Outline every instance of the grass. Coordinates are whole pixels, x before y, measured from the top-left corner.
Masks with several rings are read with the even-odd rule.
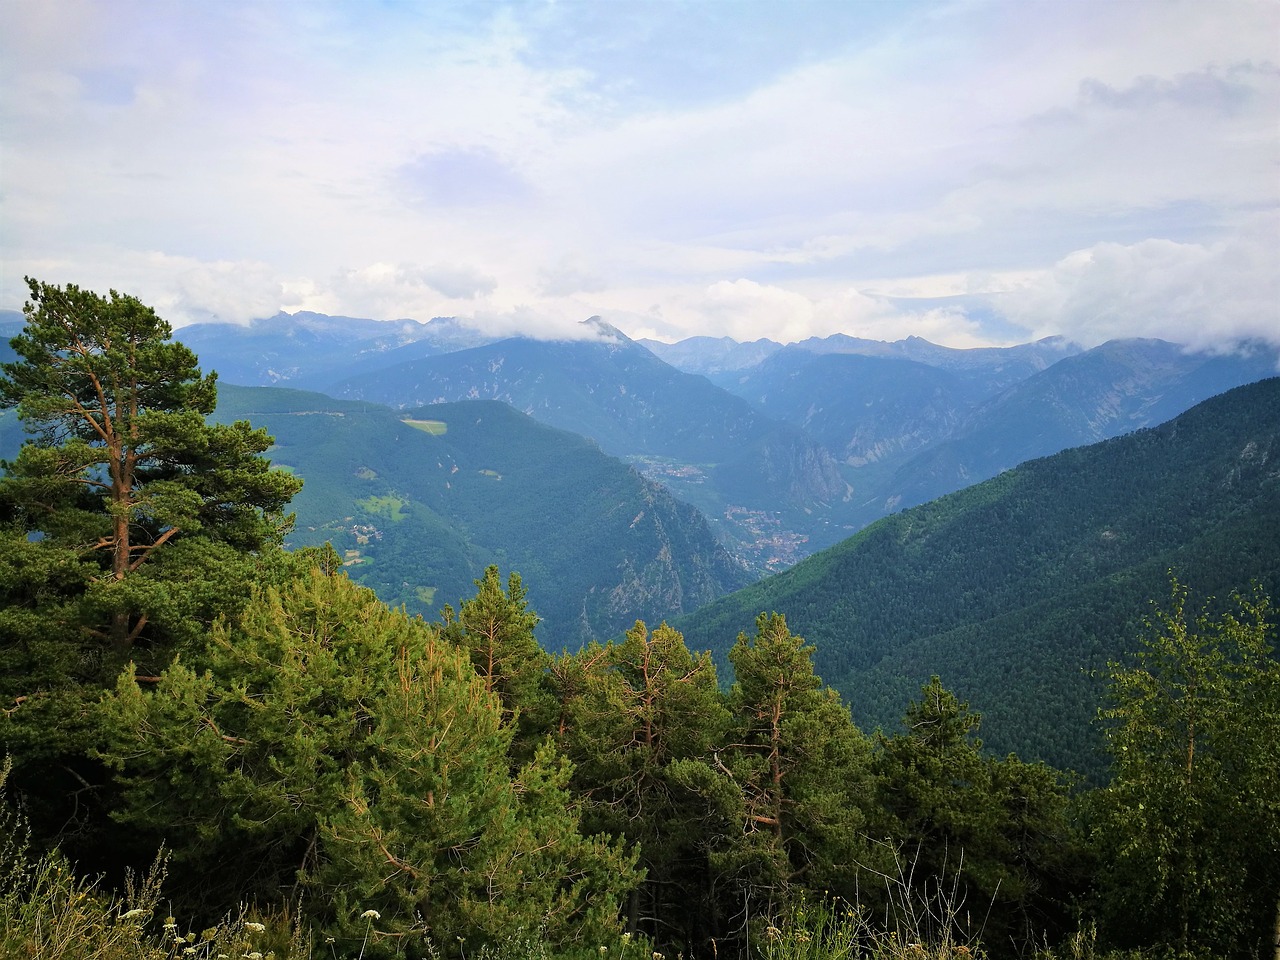
[[[167,875],[167,858],[163,850],[145,876],[129,875],[122,893],[104,889],[99,879],[81,877],[57,851],[33,858],[26,825],[7,803],[4,787],[11,764],[0,764],[0,960],[35,957],[44,960],[357,960],[402,956],[376,928],[377,912],[366,910],[363,939],[342,942],[306,927],[287,908],[264,914],[244,907],[212,926],[197,930],[169,914],[161,890]],[[908,876],[889,879],[892,905],[889,929],[873,924],[867,912],[840,900],[798,900],[784,915],[754,929],[748,960],[986,960],[978,934],[965,934],[959,917],[963,906],[941,882],[927,902],[909,891]],[[554,949],[538,931],[521,931],[462,955],[470,960],[683,960],[655,952],[646,941],[623,934],[608,944],[584,944],[568,949]],[[1094,929],[1086,928],[1056,948],[1037,951],[1033,960],[1143,960],[1148,954],[1099,952]],[[457,955],[427,941],[419,944],[418,956],[439,960]],[[729,952],[712,948],[715,956],[731,960]]]
[[[447,431],[447,424],[443,421],[431,420],[404,419],[403,422],[410,426],[434,436],[444,435]]]
[[[373,496],[357,501],[358,505],[367,512],[376,516],[386,516],[393,522],[397,523],[404,519],[405,515],[404,508],[408,501],[394,495],[389,494],[384,496]]]

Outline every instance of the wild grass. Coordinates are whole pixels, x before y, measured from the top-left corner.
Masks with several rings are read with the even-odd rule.
[[[172,915],[162,897],[168,862],[163,852],[144,875],[129,876],[122,892],[107,891],[98,879],[81,877],[58,852],[32,857],[25,823],[3,800],[9,766],[0,764],[0,960],[364,960],[397,955],[377,929],[377,914],[368,912],[362,941],[341,944],[307,929],[289,910],[264,914],[245,907],[212,926],[196,930]],[[900,870],[899,877],[884,877],[890,891],[885,916],[872,917],[866,910],[836,899],[799,899],[787,913],[758,929],[751,950],[740,960],[983,960],[987,955],[954,884],[932,883],[915,886],[910,870]],[[686,960],[654,952],[645,940],[624,935],[611,943],[556,950],[537,930],[523,931],[466,953],[460,945],[421,944],[418,955],[440,960],[457,957],[467,960]],[[1099,952],[1095,930],[1087,927],[1061,945],[1036,952],[1034,960],[1143,960],[1145,954]],[[711,957],[739,960],[713,944]]]

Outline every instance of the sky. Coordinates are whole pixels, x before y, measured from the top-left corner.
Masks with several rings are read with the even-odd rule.
[[[176,326],[210,319],[241,323],[284,310],[384,319],[454,316],[492,333],[558,336],[598,314],[630,335],[671,341],[694,335],[791,341],[839,333],[888,341],[914,335],[954,347],[1017,343],[1057,334],[1089,346],[1117,337],[1151,336],[1221,350],[1251,337],[1280,345],[1280,4],[1270,0],[837,0],[540,0],[536,2],[0,0],[0,308],[22,308],[26,277],[136,295]]]

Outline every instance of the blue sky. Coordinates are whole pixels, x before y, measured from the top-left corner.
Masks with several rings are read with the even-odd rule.
[[[1268,0],[1052,0],[907,2],[696,0],[493,3],[0,0],[0,308],[22,305],[24,276],[137,294],[177,325],[212,318],[242,322],[284,309],[381,318],[457,316],[491,331],[555,335],[598,313],[633,336],[797,339],[840,332],[882,340],[914,335],[959,347],[1062,334],[1089,345],[1116,336],[1158,336],[1202,346],[1259,336],[1280,344],[1280,5]]]

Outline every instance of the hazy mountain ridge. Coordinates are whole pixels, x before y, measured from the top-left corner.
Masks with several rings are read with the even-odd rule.
[[[372,361],[374,368],[384,365],[379,359],[390,357],[399,349],[416,344],[422,349],[437,351],[460,349],[483,341],[485,337],[449,318],[437,318],[424,322],[410,319],[383,321],[301,312],[291,314],[282,312],[271,317],[256,320],[247,325],[212,323],[193,324],[176,330],[174,337],[194,350],[207,368],[217,369],[223,382],[249,386],[287,385],[313,389],[343,374],[354,364]]]
[[[972,411],[950,436],[897,467],[897,473],[882,492],[881,509],[887,510],[919,504],[990,477],[1030,459],[1157,425],[1222,392],[1275,374],[1280,367],[1280,351],[1256,346],[1233,354],[1193,353],[1166,341],[1149,339],[1113,341],[1063,360],[1005,390]]]
[[[730,373],[755,366],[784,346],[767,338],[741,343],[729,337],[693,337],[669,344],[661,341],[642,339],[636,341],[661,359],[684,372],[704,375],[716,382],[718,375]]]
[[[1160,422],[1212,394],[1275,372],[1276,350],[1256,347],[1252,354],[1189,354],[1160,340],[1117,341],[1087,350],[1058,336],[1010,347],[963,349],[943,347],[917,337],[889,343],[838,334],[782,346],[767,340],[743,345],[729,338],[693,337],[675,344],[636,343],[597,317],[582,324],[593,337],[560,342],[516,337],[497,342],[446,318],[409,328],[409,343],[354,341],[304,348],[308,338],[327,338],[325,317],[282,315],[263,325],[273,330],[295,324],[301,331],[288,342],[297,355],[292,383],[406,408],[440,400],[497,398],[542,421],[589,437],[702,511],[723,539],[758,570],[775,570],[839,540],[881,517],[989,477],[1022,461]],[[207,337],[201,356],[230,383],[242,374],[243,332]],[[357,323],[358,337],[375,330],[376,321]],[[689,371],[706,371],[716,385]]]
[[[992,748],[1082,769],[1097,768],[1092,711],[1100,690],[1091,674],[1136,645],[1137,619],[1149,600],[1167,596],[1169,568],[1203,594],[1222,596],[1255,580],[1275,596],[1280,588],[1280,379],[1270,378],[1207,400],[1165,424],[1023,464],[986,482],[884,519],[844,542],[678,621],[693,648],[710,647],[722,659],[733,638],[762,610],[783,612],[792,628],[817,646],[817,671],[844,694],[861,725],[895,725],[901,700],[934,672],[985,715],[985,737]]]

